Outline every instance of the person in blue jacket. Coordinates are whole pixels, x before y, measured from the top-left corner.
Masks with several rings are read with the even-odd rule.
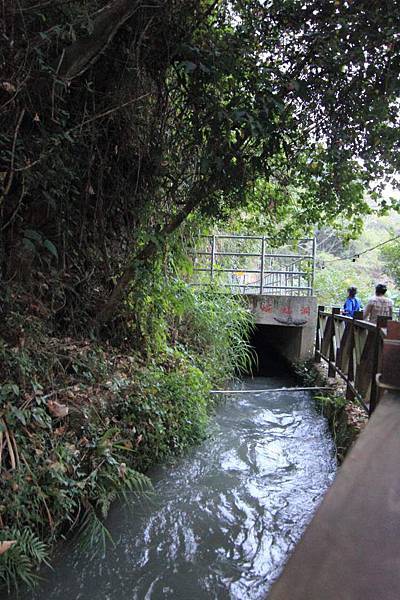
[[[357,292],[357,287],[352,286],[347,289],[348,296],[344,304],[344,308],[343,313],[348,316],[353,317],[355,312],[362,310],[362,305],[360,301],[356,296]]]

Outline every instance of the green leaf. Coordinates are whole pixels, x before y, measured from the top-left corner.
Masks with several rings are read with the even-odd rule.
[[[42,235],[38,232],[34,230],[30,229],[26,229],[24,233],[24,237],[35,241],[41,241],[42,239]]]
[[[55,246],[50,240],[46,239],[45,241],[44,239],[43,245],[58,261],[58,252]]]
[[[23,245],[25,249],[33,253],[36,253],[36,248],[34,244],[31,240],[27,238],[23,238]]]
[[[24,414],[20,409],[13,407],[12,411],[16,418],[24,425],[26,425],[26,419]]]

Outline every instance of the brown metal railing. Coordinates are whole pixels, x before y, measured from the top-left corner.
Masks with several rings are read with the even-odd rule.
[[[362,312],[356,313],[354,318],[340,314],[340,308],[333,308],[331,312],[326,312],[323,306],[319,306],[318,312],[315,353],[315,358],[318,363],[323,358],[328,364],[328,377],[335,377],[337,373],[346,383],[346,398],[350,400],[357,399],[370,415],[378,404],[382,388],[387,387],[383,381],[397,383],[399,365],[394,363],[389,354],[394,346],[400,344],[400,324],[393,322],[387,317],[378,317],[377,325],[363,320]]]

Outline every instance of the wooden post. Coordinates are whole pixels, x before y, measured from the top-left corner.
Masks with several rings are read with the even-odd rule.
[[[352,335],[351,358],[351,378],[349,377],[350,383],[351,381],[355,389],[356,387],[356,381],[358,378],[358,372],[357,370],[360,365],[357,365],[357,357],[355,360],[354,356],[355,352],[357,354],[356,350],[357,346],[356,341],[356,336],[360,336],[360,331],[357,327],[357,321],[363,321],[363,311],[361,310],[359,311],[355,311],[353,315],[352,330]],[[349,395],[349,399],[353,400],[355,397],[355,393],[350,389]]]
[[[375,344],[373,365],[371,377],[372,377],[371,384],[370,398],[369,407],[369,417],[373,413],[378,403],[379,389],[376,380],[376,376],[378,372],[378,366],[380,361],[381,339],[381,330],[380,317],[378,317],[375,334]]]
[[[315,362],[321,362],[321,356],[319,352],[321,348],[320,347],[320,313],[325,311],[325,307],[320,305],[317,309],[317,321],[316,330],[315,351]]]
[[[381,329],[386,327],[390,317],[384,316],[377,316],[375,344],[374,359],[372,373],[371,390],[370,394],[369,413],[369,417],[373,413],[379,403],[381,392],[376,381],[376,375],[381,371],[382,353],[382,345],[383,341],[381,331]]]
[[[334,318],[335,320],[335,315],[340,314],[340,308],[332,308],[331,330],[329,333],[330,338],[329,349],[328,377],[336,377],[336,371],[334,367],[336,359],[336,353],[334,344],[335,334],[335,325]]]
[[[355,319],[354,317],[352,321],[349,325],[350,330],[349,334],[348,365],[347,379],[346,394],[346,400],[354,400],[355,395],[353,390],[350,384],[352,383],[354,385],[355,374],[354,365],[354,348],[355,342],[354,338],[355,334],[354,330],[356,325],[354,323]]]
[[[379,371],[381,375],[380,384],[398,391],[400,391],[400,372],[399,368],[400,360],[400,323],[395,321],[389,320],[387,324],[386,334],[383,340],[382,351],[382,358],[381,363],[379,366]]]
[[[356,328],[356,322],[363,319],[363,311],[356,311],[353,316],[352,322],[349,325],[350,329],[349,338],[349,357],[347,379],[346,396],[346,400],[354,400],[355,394],[350,384],[355,385],[355,372],[354,355]]]

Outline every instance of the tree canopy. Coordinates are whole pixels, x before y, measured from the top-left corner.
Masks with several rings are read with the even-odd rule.
[[[109,319],[135,276],[139,265],[151,260],[182,224],[194,218],[223,220],[256,198],[260,211],[270,215],[269,226],[285,217],[301,227],[332,222],[338,216],[358,228],[369,208],[363,197],[366,188],[379,204],[379,189],[387,182],[399,186],[395,176],[399,166],[399,116],[400,7],[396,1],[286,0],[134,0],[50,2],[34,0],[11,0],[3,7],[0,94],[1,116],[1,254],[3,294],[8,301],[13,290],[23,288],[28,303],[39,298],[43,314],[57,315],[59,326],[67,328],[75,317]]]

